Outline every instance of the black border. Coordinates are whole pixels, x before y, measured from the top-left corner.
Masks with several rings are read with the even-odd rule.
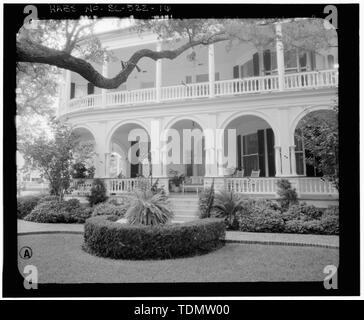
[[[4,214],[4,245],[3,290],[4,297],[86,297],[194,296],[311,296],[358,295],[360,279],[359,274],[360,267],[359,250],[360,243],[359,232],[359,66],[359,4],[335,4],[338,11],[338,23],[340,79],[339,97],[340,159],[340,264],[338,271],[338,290],[324,290],[322,282],[217,283],[143,284],[40,284],[37,290],[24,290],[23,279],[18,271],[17,262],[16,180],[16,134],[14,117],[16,112],[15,96],[16,78],[15,72],[16,45],[15,41],[17,31],[22,24],[25,16],[23,9],[28,3],[22,4],[4,4],[4,70],[3,145],[4,162],[3,166]],[[132,4],[133,11],[125,11],[116,13],[107,13],[108,4],[101,4],[102,9],[91,15],[104,16],[126,16],[133,14],[135,18],[148,18],[155,15],[169,15],[175,18],[255,18],[310,17],[324,18],[324,4],[170,4],[170,10],[160,13],[155,11],[156,4],[147,4],[145,8],[154,8],[148,12],[136,11],[136,4]],[[71,13],[61,12],[49,14],[49,4],[33,4],[37,7],[39,17],[56,19],[77,18],[85,13],[82,10],[87,4],[75,4],[76,12]]]

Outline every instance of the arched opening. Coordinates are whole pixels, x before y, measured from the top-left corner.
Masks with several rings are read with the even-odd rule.
[[[88,129],[84,127],[77,127],[72,131],[76,138],[76,148],[74,154],[74,160],[75,162],[73,166],[72,177],[75,178],[94,178],[95,175],[98,175],[96,163],[97,159],[97,156],[95,152],[95,148],[96,142],[93,133]]]
[[[297,175],[312,177],[322,177],[330,168],[322,167],[327,165],[327,163],[332,163],[333,168],[338,161],[337,157],[338,125],[337,113],[332,110],[316,110],[310,112],[300,119],[295,129],[294,138],[295,149],[296,171]]]
[[[107,176],[114,178],[126,178],[147,177],[152,174],[151,170],[150,145],[150,138],[148,133],[141,125],[132,123],[121,125],[121,126],[114,131],[111,137],[109,149],[110,151],[107,163]]]
[[[219,170],[223,170],[225,175],[237,175],[243,177],[257,176],[262,177],[271,177],[275,176],[275,149],[274,151],[275,140],[274,133],[272,128],[267,121],[258,116],[252,115],[243,115],[231,120],[225,128],[224,133],[224,151],[225,161],[228,157],[227,163],[219,163]],[[229,161],[234,164],[229,166]],[[232,151],[233,156],[230,155]]]
[[[167,149],[166,147],[167,167],[167,172],[169,176],[184,174],[187,177],[203,177],[205,174],[205,157],[203,129],[197,122],[189,119],[184,119],[176,122],[167,130],[166,135]]]

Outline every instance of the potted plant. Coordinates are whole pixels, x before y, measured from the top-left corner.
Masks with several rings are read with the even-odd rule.
[[[171,185],[172,190],[175,192],[180,192],[180,186],[183,182],[185,179],[185,175],[183,174],[179,174],[179,172],[175,170],[171,170],[168,172],[172,175],[170,179]]]
[[[223,174],[225,175],[223,176],[231,176],[235,173],[236,169],[235,167],[230,167],[228,168],[224,168]]]

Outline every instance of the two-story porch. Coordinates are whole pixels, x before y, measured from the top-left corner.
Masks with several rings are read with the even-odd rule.
[[[296,50],[286,51],[278,40],[275,47],[259,51],[249,44],[237,45],[233,50],[227,51],[223,42],[196,49],[197,60],[189,61],[186,54],[174,60],[153,61],[147,59],[140,62],[138,71],[133,72],[126,83],[116,90],[112,91],[96,88],[77,75],[66,72],[59,112],[59,117],[74,125],[76,131],[84,141],[93,141],[97,155],[95,159],[96,177],[104,178],[110,195],[131,192],[140,182],[139,176],[158,178],[161,185],[165,186],[168,193],[170,169],[201,181],[205,187],[210,186],[214,177],[216,188],[223,188],[250,195],[276,196],[276,179],[285,177],[290,179],[301,196],[337,197],[337,192],[329,183],[321,178],[322,174],[305,160],[306,152],[297,130],[301,119],[310,112],[321,113],[323,117],[332,109],[338,85],[337,52],[333,51],[317,53]],[[191,142],[188,150],[182,149],[182,139],[177,163],[171,163],[171,150],[165,149],[173,135],[169,130],[175,130],[181,137],[183,130],[197,130],[203,132],[198,142],[202,149],[201,155],[195,160],[195,145]],[[139,46],[160,50],[170,44],[164,44],[153,38],[145,38],[139,42],[124,39],[107,42],[118,58],[126,57]],[[120,60],[109,62],[99,67],[101,73],[112,78],[120,69]],[[87,181],[76,184],[80,194],[88,191],[91,182]],[[134,145],[135,159],[143,155],[143,161],[136,163],[128,152]],[[223,161],[230,147],[233,151],[231,165]],[[241,173],[238,177],[227,174],[232,166]],[[188,164],[183,162],[187,153],[191,160]],[[130,132],[136,129],[143,131],[131,136]],[[258,171],[258,178],[251,177],[252,171]],[[222,130],[222,138],[218,140],[216,133]],[[207,138],[208,132],[213,132],[214,139]],[[227,133],[231,129],[235,130],[232,136]]]

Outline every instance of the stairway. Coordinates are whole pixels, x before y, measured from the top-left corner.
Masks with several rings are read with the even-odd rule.
[[[199,217],[199,199],[197,194],[175,194],[171,193],[168,198],[172,209],[174,214],[173,222],[185,222],[198,219]]]

